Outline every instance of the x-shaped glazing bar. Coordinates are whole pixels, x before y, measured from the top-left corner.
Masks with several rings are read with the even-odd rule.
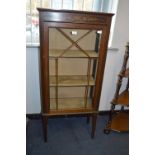
[[[66,49],[64,51],[59,57],[63,56],[68,50],[76,44],[82,39],[86,36],[91,32],[93,31],[90,30],[82,36],[73,43],[71,44],[73,45],[71,45]]]
[[[57,30],[61,33],[72,43],[71,47],[69,47],[59,56],[61,56],[69,49],[74,45],[81,51],[86,55],[89,57],[90,57],[85,50],[82,49],[82,48],[76,43],[84,37],[88,34],[88,32],[90,33],[92,31],[89,31],[85,34],[85,35],[81,37],[81,39],[80,38],[76,41],[74,41],[65,33],[60,29],[58,27]]]

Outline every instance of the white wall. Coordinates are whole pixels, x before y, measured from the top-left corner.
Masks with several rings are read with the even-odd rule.
[[[38,59],[39,49],[37,48],[27,48],[26,51],[26,113],[30,114],[33,113],[40,113],[41,109],[40,99],[40,95],[39,80],[39,63]]]
[[[114,32],[112,43],[112,47],[117,48],[118,48],[118,50],[114,50],[110,49],[108,51],[105,69],[105,73],[102,90],[100,102],[99,110],[109,110],[110,108],[110,102],[113,97],[115,91],[117,79],[117,76],[121,68],[122,63],[125,49],[125,45],[126,43],[129,39],[129,0],[119,0],[117,16],[116,15],[116,20]],[[41,108],[40,103],[39,81],[39,72],[38,57],[39,49],[37,48],[27,48],[26,51],[26,63],[27,61],[26,68],[26,77],[26,86],[27,84],[26,97],[27,101],[26,102],[26,110],[27,114],[36,113],[40,113]],[[125,87],[126,81],[123,84],[122,90]]]
[[[124,46],[129,39],[129,0],[119,0],[118,6],[116,19],[114,31],[114,34],[112,42],[112,47],[114,47],[118,48],[122,51],[123,50],[124,52]]]
[[[112,47],[118,48],[118,50],[117,52],[113,51],[113,52],[109,50],[107,55],[107,59],[105,69],[105,73],[102,90],[102,93],[100,101],[100,105],[99,109],[102,110],[109,110],[110,108],[110,104],[109,104],[112,99],[113,98],[116,87],[117,80],[117,76],[120,71],[122,64],[125,50],[125,46],[126,44],[129,40],[129,0],[119,0],[118,6],[116,19],[113,37],[112,43]],[[127,82],[127,80],[125,79],[121,88],[121,92],[125,87]]]

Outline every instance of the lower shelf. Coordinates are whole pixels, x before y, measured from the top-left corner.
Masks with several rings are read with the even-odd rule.
[[[111,130],[119,132],[125,132],[129,131],[129,114],[124,112],[122,112],[118,113],[112,120],[111,125]]]
[[[85,109],[83,110],[88,109],[92,109],[92,101],[91,99],[87,99],[87,101],[85,99],[83,98],[59,98],[58,101],[58,108],[56,105],[56,99],[50,99],[50,111],[52,110],[56,111],[55,110],[59,111],[64,110],[74,110],[78,109],[78,110],[82,109],[80,110]],[[85,103],[87,102],[87,104]]]

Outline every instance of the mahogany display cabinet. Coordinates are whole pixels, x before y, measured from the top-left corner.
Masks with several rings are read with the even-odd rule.
[[[42,112],[43,123],[44,137],[45,141],[47,141],[48,118],[52,116],[59,115],[75,115],[82,114],[92,117],[92,130],[91,134],[92,138],[94,137],[96,125],[96,121],[98,112],[101,91],[107,52],[108,42],[110,30],[111,22],[113,14],[108,13],[86,12],[82,11],[60,10],[54,10],[50,9],[38,8],[39,14],[40,40],[40,80]]]

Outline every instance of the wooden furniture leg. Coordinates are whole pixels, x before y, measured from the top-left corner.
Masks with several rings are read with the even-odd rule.
[[[93,139],[95,135],[96,125],[97,118],[97,114],[92,114],[92,129],[91,138]]]

